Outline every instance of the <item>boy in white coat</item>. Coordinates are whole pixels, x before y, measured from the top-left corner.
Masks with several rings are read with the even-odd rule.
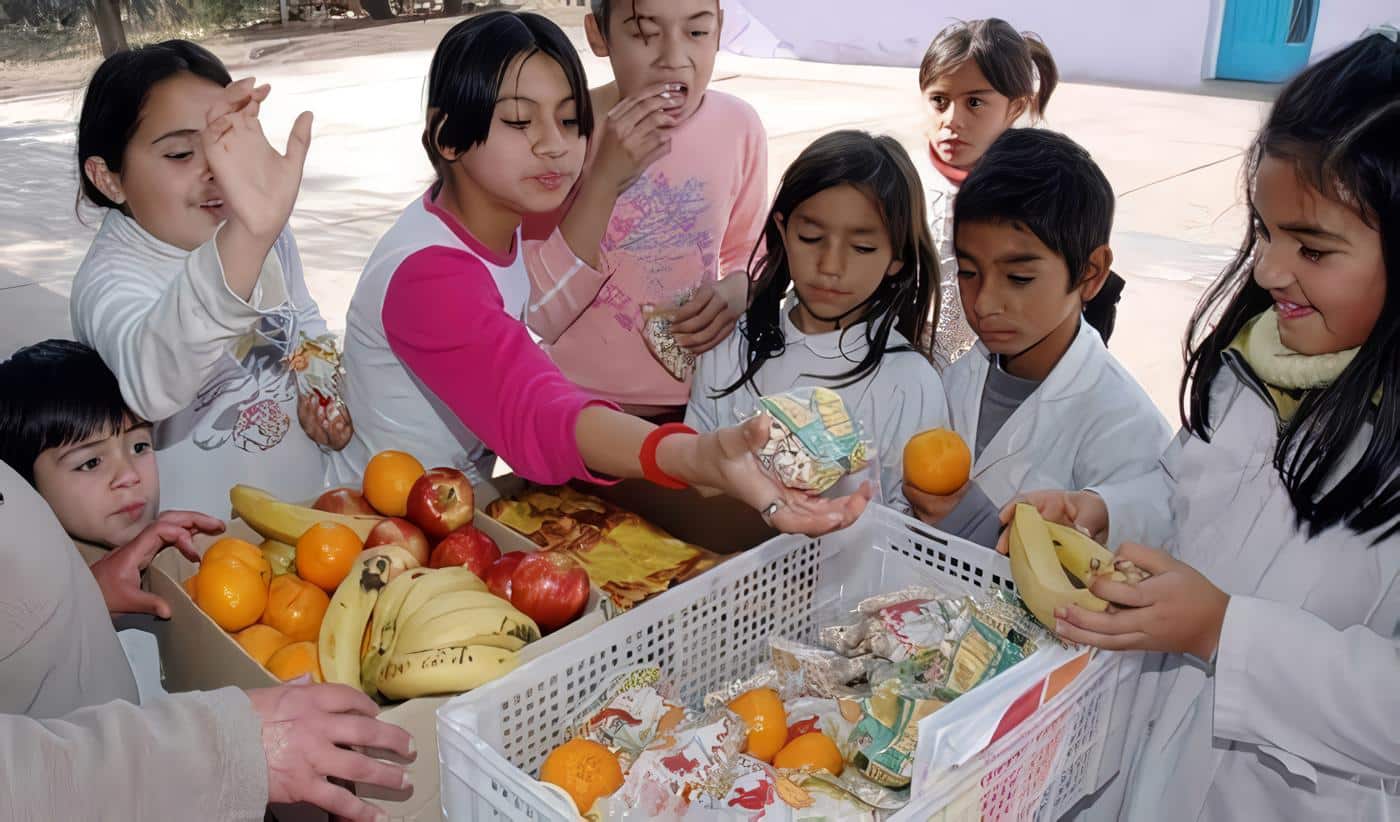
[[[954,430],[963,437],[975,457],[970,481],[951,496],[934,496],[907,484],[904,490],[920,520],[988,547],[996,543],[999,530],[998,510],[1024,492],[1043,487],[1085,488],[1122,483],[1153,471],[1171,435],[1166,421],[1127,371],[1110,354],[1089,317],[1113,318],[1093,305],[1111,277],[1112,253],[1108,245],[1114,202],[1111,186],[1086,151],[1061,134],[1037,129],[1012,129],[1001,136],[969,176],[956,203],[955,230],[959,285],[965,314],[979,340],[973,351],[943,372]],[[1165,518],[1165,506],[1157,503],[1141,516],[1152,523]]]

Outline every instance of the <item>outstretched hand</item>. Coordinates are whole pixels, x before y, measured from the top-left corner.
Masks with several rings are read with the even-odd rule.
[[[224,524],[216,518],[193,512],[167,510],[129,543],[114,549],[89,567],[101,591],[109,612],[113,614],[128,613],[152,614],[162,619],[170,619],[171,611],[168,602],[141,588],[142,574],[159,552],[168,546],[174,546],[191,561],[198,562],[200,557],[193,544],[193,537],[198,534],[216,534],[224,532]]]

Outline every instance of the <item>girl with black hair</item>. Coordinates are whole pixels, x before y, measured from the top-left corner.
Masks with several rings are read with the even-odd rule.
[[[894,138],[840,130],[817,139],[786,170],[764,228],[753,299],[738,332],[700,358],[686,419],[700,431],[733,424],[756,408],[759,397],[803,386],[832,386],[875,438],[883,501],[903,511],[910,510],[901,492],[903,447],[913,434],[948,424],[947,401],[940,378],[924,352],[914,347],[926,318],[938,270],[926,224],[919,178],[907,154]]]
[[[1150,480],[1089,495],[1034,495],[1038,507],[1093,531],[1134,527],[1124,501],[1146,496],[1168,501],[1174,519],[1163,550],[1125,543],[1117,553],[1154,575],[1135,587],[1100,579],[1091,590],[1119,606],[1101,614],[1071,608],[1056,615],[1062,637],[1104,648],[1148,650],[1124,751],[1126,804],[1106,794],[1095,808],[1123,819],[1390,819],[1400,815],[1400,498],[1400,139],[1400,50],[1392,29],[1363,39],[1307,69],[1286,85],[1248,155],[1246,199],[1253,223],[1235,259],[1205,297],[1192,320],[1181,394],[1185,427]]]
[[[761,470],[754,453],[767,438],[763,420],[699,436],[680,425],[655,426],[595,399],[567,380],[535,342],[523,321],[528,305],[541,302],[526,267],[546,266],[561,289],[568,278],[598,276],[595,264],[606,220],[582,219],[583,229],[568,220],[546,240],[521,242],[522,216],[558,209],[580,171],[594,120],[582,65],[568,37],[548,18],[531,13],[493,12],[454,25],[440,43],[430,69],[424,145],[439,177],[376,245],[351,301],[346,338],[347,401],[358,422],[353,442],[337,459],[347,479],[359,473],[374,453],[391,447],[413,453],[425,464],[452,464],[478,483],[489,481],[497,453],[521,476],[547,485],[606,477],[645,478],[668,487],[696,486],[726,492],[758,509],[777,528],[821,533],[851,523],[864,507],[869,492],[834,500],[817,500],[783,487]],[[672,106],[663,85],[619,104],[607,115],[592,173],[618,174],[619,192],[664,144],[665,109]]]
[[[256,115],[269,90],[247,79],[234,83],[218,58],[193,42],[173,40],[113,54],[96,70],[86,91],[76,136],[81,198],[105,211],[100,228],[75,277],[71,294],[71,322],[78,340],[96,349],[118,380],[123,398],[136,416],[153,422],[158,463],[166,481],[162,506],[212,512],[227,510],[227,487],[234,482],[253,483],[285,498],[302,499],[325,485],[326,467],[321,448],[341,448],[350,436],[350,418],[336,405],[323,405],[313,391],[301,391],[289,362],[305,338],[326,336],[328,328],[306,286],[298,249],[287,222],[297,195],[310,136],[311,114],[305,113],[295,122],[284,157],[267,143]]]

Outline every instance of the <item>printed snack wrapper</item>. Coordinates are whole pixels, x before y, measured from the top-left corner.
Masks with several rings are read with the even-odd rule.
[[[896,789],[907,788],[912,778],[919,721],[948,704],[938,699],[924,699],[903,695],[901,680],[893,679],[877,685],[870,697],[860,701],[862,716],[852,732],[849,741],[856,751],[850,763],[866,778],[878,785]]]
[[[697,360],[695,354],[680,347],[673,336],[671,315],[669,311],[646,305],[643,309],[644,322],[642,334],[647,347],[656,359],[675,380],[684,382],[694,370]],[[682,293],[672,306],[678,308],[688,303],[696,295],[696,288],[691,288]]]
[[[834,651],[775,636],[770,638],[769,643],[774,667],[782,676],[799,677],[803,683],[802,692],[818,697],[831,698],[860,696],[868,692],[869,671],[876,660],[870,655],[851,658]]]
[[[760,398],[756,413],[767,413],[770,418],[769,438],[759,451],[760,462],[790,488],[820,495],[829,490],[845,476],[863,471],[872,461],[873,444],[860,422],[852,418],[839,394],[827,388],[807,387],[776,395]],[[878,485],[878,472],[872,472],[874,481]]]
[[[285,360],[293,373],[301,396],[316,396],[323,407],[327,407],[327,414],[332,419],[338,417],[343,406],[341,383],[344,377],[341,355],[334,336],[328,334],[312,339],[302,332],[299,343]]]
[[[730,792],[734,780],[733,765],[746,736],[742,719],[726,710],[711,713],[660,738],[638,756],[626,773],[623,785],[614,796],[634,808],[647,797],[655,797],[654,786],[661,786],[672,795],[690,803],[712,807]]]
[[[686,719],[684,708],[666,698],[661,691],[661,671],[655,667],[639,667],[623,673],[586,706],[573,726],[574,736],[582,736],[604,745],[615,751],[624,769],[659,738],[669,734]]]

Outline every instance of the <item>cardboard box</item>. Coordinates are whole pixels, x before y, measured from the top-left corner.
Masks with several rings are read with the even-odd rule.
[[[215,689],[232,685],[245,689],[276,686],[281,683],[253,659],[234,640],[195,605],[181,584],[196,573],[199,567],[171,548],[161,553],[151,565],[150,589],[171,604],[172,618],[159,635],[165,686],[169,692]],[[435,712],[449,697],[413,699],[385,709],[379,718],[404,727],[414,736],[418,757],[408,768],[414,788],[409,791],[385,791],[365,786],[357,793],[372,800],[395,820],[429,821],[441,819],[440,778]],[[526,647],[520,654],[524,661],[539,657],[604,623],[601,592],[594,587],[585,614],[570,625]],[[496,541],[502,551],[536,551],[535,544],[478,511],[474,524]],[[226,534],[258,544],[263,540],[241,520],[230,520]],[[281,819],[325,819],[325,815],[300,806],[277,814]],[[215,539],[206,537],[198,546],[202,550]]]

